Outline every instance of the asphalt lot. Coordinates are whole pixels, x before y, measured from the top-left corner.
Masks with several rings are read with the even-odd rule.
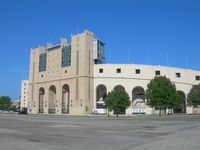
[[[66,116],[44,115],[28,115],[6,114],[0,114],[0,150],[200,150],[200,116],[165,116],[161,117],[155,116],[121,116],[117,118],[113,116],[109,118],[102,116]]]

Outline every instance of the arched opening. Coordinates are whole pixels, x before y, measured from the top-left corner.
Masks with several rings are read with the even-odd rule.
[[[116,90],[117,89],[121,89],[125,91],[125,88],[121,85],[117,85],[112,89]]]
[[[179,107],[177,107],[173,109],[174,113],[186,113],[186,97],[184,92],[182,91],[177,91],[178,97],[178,99]]]
[[[44,113],[44,97],[45,91],[43,87],[42,86],[39,90],[39,108],[38,112],[40,113]]]
[[[62,113],[64,114],[68,114],[69,112],[69,108],[70,94],[70,90],[68,85],[66,83],[64,86],[63,84],[62,91]]]
[[[53,84],[51,87],[50,85],[49,92],[49,97],[48,110],[49,114],[55,114],[55,109],[56,95],[56,88]]]
[[[145,102],[145,91],[142,87],[138,86],[136,87],[132,90],[132,100],[133,114],[145,114],[146,105]]]
[[[97,110],[99,108],[105,108],[105,105],[104,100],[107,94],[107,90],[106,86],[101,84],[102,85],[98,85],[96,89],[96,106]]]
[[[125,91],[125,88],[121,85],[116,85],[113,89],[113,90],[120,89]],[[126,114],[126,110],[124,109],[120,109],[118,114]],[[114,110],[114,114],[117,114],[117,110]]]

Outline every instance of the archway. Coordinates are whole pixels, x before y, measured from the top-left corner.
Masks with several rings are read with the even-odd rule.
[[[121,85],[116,85],[113,89],[113,90],[120,89],[124,90],[125,92],[125,88]],[[119,112],[119,114],[126,114],[126,110],[124,109],[120,109]],[[114,114],[117,114],[117,110],[114,110]]]
[[[55,109],[56,95],[56,88],[53,84],[51,87],[50,85],[49,92],[49,97],[48,110],[49,114],[55,114]]]
[[[96,108],[105,108],[104,98],[106,97],[107,93],[107,89],[105,85],[101,84],[102,85],[98,85],[96,88]]]
[[[62,113],[64,114],[68,114],[69,112],[69,108],[70,94],[70,90],[68,85],[66,83],[64,86],[63,84],[62,91]]]
[[[146,106],[145,101],[145,91],[142,87],[139,86],[135,87],[132,91],[132,100],[133,114],[145,114],[145,110]]]
[[[121,89],[125,91],[125,88],[121,85],[117,85],[112,89],[116,90],[117,89]]]
[[[178,96],[178,100],[180,105],[179,107],[173,109],[174,113],[186,113],[186,97],[184,92],[179,90],[180,91],[177,91]]]
[[[39,90],[39,108],[38,112],[40,113],[44,113],[44,97],[45,91],[43,87],[42,86]]]

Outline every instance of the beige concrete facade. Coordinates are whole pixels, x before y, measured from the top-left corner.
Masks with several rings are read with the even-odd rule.
[[[131,64],[100,64],[98,65],[94,65],[94,88],[97,89],[99,85],[103,85],[106,87],[106,91],[108,92],[114,89],[115,86],[119,85],[124,87],[126,91],[129,95],[131,102],[131,107],[126,110],[126,114],[132,114],[134,109],[135,108],[142,109],[140,108],[144,109],[145,114],[150,114],[157,113],[156,111],[146,106],[145,103],[146,100],[142,101],[141,94],[145,94],[144,93],[147,88],[147,85],[150,81],[152,79],[156,76],[156,71],[160,71],[160,75],[168,77],[174,83],[175,83],[177,89],[183,97],[184,102],[186,106],[187,106],[187,95],[192,87],[192,85],[194,85],[200,83],[200,80],[195,79],[197,78],[195,77],[200,76],[200,71],[170,67],[158,66],[147,65]],[[198,112],[198,109],[193,109],[192,107],[186,107],[185,113],[189,114],[193,113]],[[140,89],[138,92],[140,96],[135,98],[134,97],[134,89]],[[119,73],[117,73],[117,69],[119,69],[122,71]],[[136,73],[136,70],[140,70],[140,73]],[[96,90],[94,95],[98,94],[97,93],[97,90]],[[100,69],[104,71],[100,73]],[[136,94],[137,96],[137,90],[136,90]],[[96,101],[94,104],[96,104],[97,100]],[[95,109],[96,105],[94,105]],[[180,76],[176,75],[179,74]],[[139,101],[139,104],[135,104],[138,103]],[[96,97],[93,98],[96,99]]]
[[[104,44],[94,38],[94,33],[86,30],[82,33],[71,36],[71,42],[68,44],[66,39],[62,38],[60,44],[56,45],[49,44],[45,47],[40,47],[31,49],[30,60],[29,83],[29,113],[35,114],[39,113],[50,114],[87,114],[92,113],[94,109],[100,112],[106,112],[102,109],[103,104],[102,100],[104,95],[113,89],[117,85],[123,86],[127,93],[129,94],[131,105],[124,113],[128,114],[139,113],[143,113],[148,114],[157,113],[156,111],[146,106],[144,95],[147,85],[155,75],[164,75],[171,79],[176,85],[177,89],[180,93],[186,106],[187,104],[187,95],[193,84],[194,85],[200,83],[200,71],[169,67],[147,65],[125,64],[100,64],[104,62]],[[188,107],[177,110],[178,111],[189,113],[193,113],[195,109]],[[100,44],[100,49],[94,46]]]
[[[86,114],[91,111],[93,104],[93,77],[93,51],[93,44],[94,36],[92,32],[85,30],[82,34],[72,35],[71,40],[71,65],[66,67],[61,67],[62,59],[62,51],[63,47],[67,46],[67,42],[65,39],[61,39],[61,43],[58,45],[53,45],[46,48],[42,47],[32,49],[31,48],[29,82],[30,80],[30,100],[29,98],[30,103],[29,112],[32,113],[52,113],[61,114],[63,110],[70,114]],[[39,71],[39,59],[41,53],[46,53],[46,71]],[[69,87],[64,92],[63,86]],[[41,110],[43,111],[39,112],[39,108],[42,104]],[[63,103],[65,103],[65,108],[63,108]],[[52,110],[48,111],[50,106]],[[42,91],[39,90],[42,88]],[[68,95],[66,98],[66,94]],[[53,98],[53,100],[49,100]]]

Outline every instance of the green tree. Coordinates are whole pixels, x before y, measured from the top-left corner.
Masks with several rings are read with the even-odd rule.
[[[6,96],[1,96],[0,99],[0,109],[3,110],[9,109],[12,103],[11,102],[11,101],[10,97]]]
[[[174,114],[175,113],[185,113],[186,111],[185,104],[186,106],[185,99],[185,95],[183,98],[179,91],[177,91],[177,95],[178,97],[177,101],[175,101],[173,109]]]
[[[200,105],[200,84],[197,85],[193,85],[192,89],[191,87],[189,94],[188,92],[187,98],[188,106],[198,107],[196,106]]]
[[[169,78],[167,78],[164,76],[158,76],[160,77],[156,77],[150,81],[150,82],[147,86],[146,95],[147,101],[147,105],[151,107],[157,109],[155,110],[159,110],[159,115],[161,115],[161,111],[164,110],[165,112],[167,108],[170,109],[171,109],[178,106],[179,104],[178,99],[178,95],[176,91],[176,87],[175,84],[172,83]]]
[[[109,115],[109,111],[116,111],[117,116],[117,118],[120,110],[128,108],[130,106],[130,102],[129,98],[130,100],[129,96],[125,90],[118,88],[114,89],[113,91],[109,92],[105,99],[105,105],[108,110],[108,117]]]

